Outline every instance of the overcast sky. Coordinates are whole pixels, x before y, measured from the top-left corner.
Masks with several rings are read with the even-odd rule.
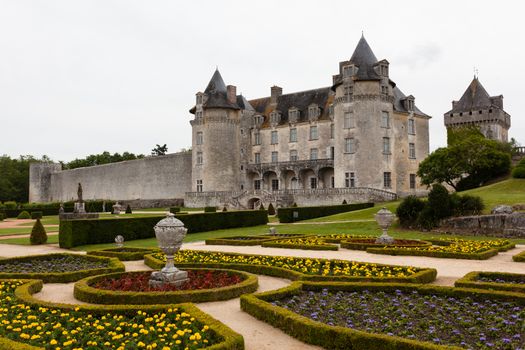
[[[453,99],[459,99],[471,81],[475,66],[479,71],[479,79],[490,95],[504,94],[504,108],[512,117],[510,135],[525,145],[525,99],[523,84],[525,80],[525,30],[523,24],[525,5],[522,1],[287,1],[148,1],[0,0],[0,153],[16,157],[21,154],[48,155],[54,160],[69,160],[104,151],[149,154],[155,144],[167,144],[171,153],[191,146],[190,109],[193,105],[196,91],[203,91],[217,66],[227,84],[236,85],[238,92],[250,99],[268,96],[272,85],[282,86],[285,93],[329,86],[338,70],[338,62],[349,59],[363,31],[377,58],[389,60],[391,78],[406,95],[413,94],[419,109],[434,117],[430,122],[431,150],[446,144],[443,113],[449,110]]]

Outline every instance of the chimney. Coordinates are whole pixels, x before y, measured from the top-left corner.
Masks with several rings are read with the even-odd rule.
[[[234,104],[237,102],[236,87],[237,86],[229,85],[227,87],[227,99],[230,103]]]
[[[452,108],[453,110],[456,106],[458,102],[459,101],[452,101]]]
[[[503,109],[503,95],[498,95],[500,96],[491,96],[490,98],[491,104],[492,104],[500,108],[501,109]]]
[[[280,87],[275,85],[271,87],[271,101],[269,101],[273,104],[276,104],[279,96],[283,95],[282,94],[283,89]]]

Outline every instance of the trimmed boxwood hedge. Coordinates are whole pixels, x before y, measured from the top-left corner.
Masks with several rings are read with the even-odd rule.
[[[84,302],[96,304],[171,304],[189,302],[195,303],[225,300],[236,298],[245,293],[252,293],[256,291],[258,287],[258,281],[257,276],[244,272],[226,269],[213,269],[217,271],[225,272],[242,277],[242,282],[234,285],[219,288],[192,290],[169,291],[149,292],[115,291],[94,288],[92,285],[106,278],[118,278],[124,274],[122,272],[102,275],[86,278],[75,283],[74,290],[74,295],[76,299]],[[145,271],[126,272],[125,274],[139,274]],[[193,270],[212,270],[210,269],[194,269]]]
[[[119,234],[123,236],[127,241],[146,238],[150,238],[155,236],[153,227],[164,217],[136,217],[134,218],[96,219],[74,220],[61,221],[59,231],[59,244],[61,248],[71,248],[77,246],[90,244],[111,243],[114,241],[114,237]],[[222,229],[263,225],[268,222],[267,211],[251,211],[238,211],[176,215],[177,218],[182,221],[187,229],[189,234],[194,233]]]
[[[421,245],[397,244],[392,244],[388,245],[375,243],[368,243],[360,242],[358,241],[363,240],[363,238],[357,238],[351,239],[341,241],[340,247],[353,250],[366,250],[369,248],[382,248],[387,247],[392,248],[415,247],[428,247],[432,245],[432,243],[427,241],[417,241]],[[411,240],[414,241],[416,240]]]
[[[98,256],[113,257],[117,258],[121,261],[126,261],[143,260],[145,254],[150,254],[159,250],[154,248],[144,248],[124,247],[126,248],[111,248],[92,251],[87,252],[88,255]],[[123,252],[122,249],[126,249]]]
[[[249,236],[237,236],[223,237],[207,239],[205,241],[206,245],[221,245],[244,246],[250,246],[261,245],[262,242],[281,239],[286,238],[304,237],[304,234],[263,234],[265,235]],[[236,238],[249,238],[247,239],[234,239]]]
[[[150,312],[156,312],[176,307],[182,311],[188,313],[201,323],[208,325],[211,331],[213,331],[221,342],[203,349],[210,350],[244,350],[244,341],[243,337],[224,324],[213,318],[199,309],[194,305],[190,303],[185,303],[173,305],[98,305],[82,305],[53,303],[40,300],[33,297],[33,294],[37,293],[42,289],[43,285],[42,281],[38,280],[24,280],[25,284],[20,285],[15,291],[16,298],[26,305],[49,308],[55,308],[66,311],[68,310],[79,309],[94,315],[103,316],[109,313],[127,315],[131,316],[135,314],[139,311]],[[31,347],[25,344],[8,340],[0,337],[0,350],[27,350],[44,349],[37,347]]]
[[[498,254],[498,249],[490,249],[482,252],[476,253],[448,252],[429,251],[421,250],[412,250],[404,248],[369,248],[365,250],[369,253],[375,254],[407,256],[422,256],[440,258],[466,259],[471,260],[485,260],[490,258]]]
[[[357,203],[353,204],[348,204],[325,206],[298,207],[282,208],[278,208],[277,212],[277,216],[281,223],[287,223],[304,220],[337,214],[339,213],[353,211],[373,207],[375,203]],[[296,212],[298,217],[294,218],[294,212]]]
[[[334,244],[325,243],[321,243],[317,245],[311,244],[313,245],[304,244],[296,243],[298,244],[293,243],[289,243],[279,242],[279,240],[268,241],[262,242],[261,246],[263,247],[286,248],[290,249],[313,250],[338,251],[338,246]]]
[[[446,346],[394,336],[366,332],[338,326],[331,326],[300,315],[284,308],[272,305],[270,301],[297,294],[303,290],[311,290],[318,291],[324,289],[350,291],[369,290],[392,291],[396,290],[409,291],[415,290],[423,294],[442,294],[452,297],[462,297],[466,296],[476,299],[484,299],[489,298],[517,302],[525,306],[525,295],[509,292],[500,292],[425,285],[416,285],[392,283],[385,284],[379,283],[341,283],[327,282],[319,283],[298,281],[293,283],[289,286],[278,290],[256,294],[249,294],[241,296],[241,309],[256,318],[282,330],[286,333],[306,343],[320,346],[327,349],[353,349],[358,350],[362,349],[379,350],[415,350],[462,349],[454,346]]]
[[[34,211],[30,213],[31,217],[31,219],[41,219],[43,216],[43,212],[41,211]]]
[[[512,257],[513,261],[518,262],[525,262],[525,251],[522,252],[517,254]]]
[[[125,266],[116,258],[100,257],[94,256],[63,253],[55,253],[51,254],[28,256],[8,258],[0,260],[0,265],[2,262],[19,261],[29,261],[37,265],[39,261],[50,257],[73,256],[79,256],[92,261],[101,261],[109,263],[106,268],[102,268],[74,271],[70,271],[46,273],[6,273],[0,272],[0,279],[38,279],[48,283],[67,283],[77,281],[85,277],[114,272],[120,272],[125,270]]]
[[[470,288],[480,289],[495,290],[509,291],[516,292],[525,293],[525,284],[511,283],[502,283],[492,282],[478,281],[479,277],[499,278],[510,277],[522,277],[525,281],[525,274],[521,274],[498,272],[483,272],[475,271],[467,274],[463,277],[455,282],[455,287]]]
[[[177,267],[182,269],[187,268],[200,268],[204,267],[208,268],[227,269],[238,270],[250,272],[255,274],[279,277],[291,280],[316,281],[358,282],[363,282],[416,283],[420,284],[433,282],[436,278],[437,274],[437,270],[432,268],[421,268],[420,271],[408,277],[372,277],[350,276],[326,276],[305,274],[295,271],[279,267],[272,266],[232,263],[212,263],[201,262],[197,263],[177,263]],[[161,261],[150,254],[144,256],[144,261],[146,265],[154,269],[159,269],[165,266],[165,262]],[[236,256],[252,256],[249,254],[225,253],[221,254]],[[375,264],[379,266],[384,266],[384,264]]]

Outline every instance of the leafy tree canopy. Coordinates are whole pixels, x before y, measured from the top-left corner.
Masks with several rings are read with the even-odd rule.
[[[28,202],[29,186],[29,162],[49,162],[50,160],[46,155],[39,159],[29,155],[22,156],[13,159],[6,155],[2,155],[0,158],[0,202],[11,201],[24,202]]]
[[[152,149],[151,155],[156,156],[165,155],[168,151],[168,149],[167,144],[162,145],[156,144],[156,147]]]
[[[103,153],[90,155],[85,158],[75,159],[67,163],[62,163],[64,169],[73,169],[82,167],[86,167],[98,165],[118,162],[128,160],[132,160],[137,159],[144,158],[143,154],[136,155],[129,152],[125,152],[121,154],[117,153],[111,154],[105,150]]]

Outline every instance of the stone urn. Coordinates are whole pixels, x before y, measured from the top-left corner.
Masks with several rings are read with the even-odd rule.
[[[384,207],[375,214],[375,218],[379,226],[383,232],[381,236],[377,238],[375,242],[379,244],[394,244],[394,238],[388,235],[387,230],[391,225],[395,217],[395,215],[386,208]]]
[[[115,238],[115,243],[117,248],[123,248],[124,246],[124,237],[121,235],[117,235]]]
[[[159,247],[166,256],[166,265],[159,271],[153,272],[150,278],[149,284],[153,287],[161,287],[167,285],[174,285],[178,287],[188,281],[187,272],[180,270],[174,266],[174,255],[180,250],[184,237],[186,236],[187,230],[184,225],[180,220],[176,219],[174,214],[168,212],[167,217],[158,222],[154,228],[156,237]]]

